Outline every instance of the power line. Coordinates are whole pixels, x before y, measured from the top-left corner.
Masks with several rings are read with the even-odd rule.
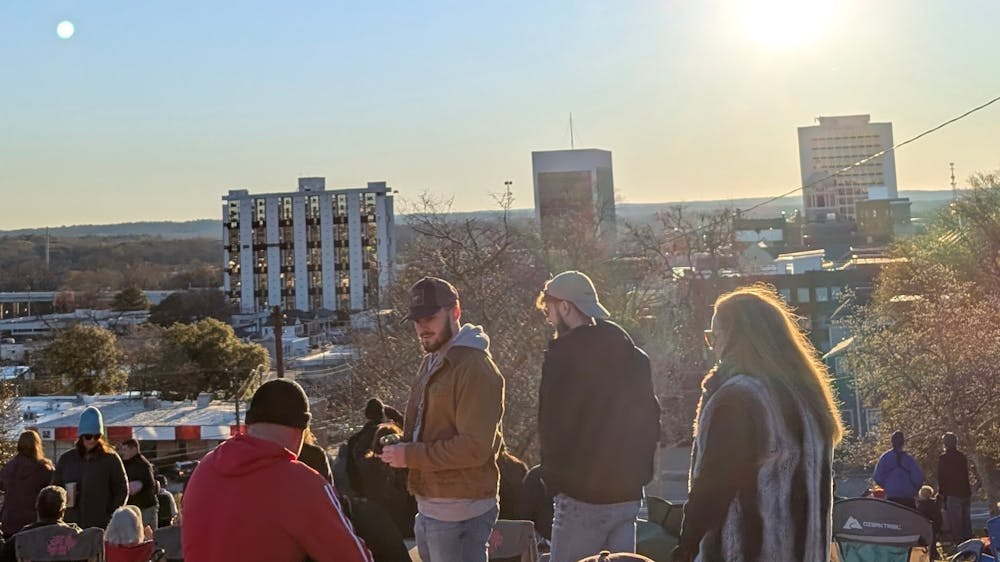
[[[820,178],[751,206],[751,207],[739,211],[744,212],[750,212],[808,188],[812,187],[829,179],[833,178],[886,154],[920,139],[981,110],[986,108],[1000,100],[1000,95],[984,103],[901,142],[866,157],[854,163]],[[726,220],[721,218],[682,233],[664,242],[668,244],[687,237],[708,228],[722,223]]]

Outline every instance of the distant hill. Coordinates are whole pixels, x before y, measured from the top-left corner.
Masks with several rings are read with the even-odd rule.
[[[125,223],[102,225],[81,225],[49,227],[50,236],[75,238],[90,237],[156,237],[166,239],[184,239],[207,238],[222,239],[222,229],[219,221],[212,218],[179,222],[162,221]],[[616,205],[617,214],[624,220],[642,220],[650,218],[657,212],[682,204],[690,212],[709,212],[724,207],[748,209],[764,202],[768,198],[738,198],[740,199],[654,203],[620,203]],[[900,197],[908,197],[912,202],[912,213],[914,217],[925,217],[952,199],[952,193],[948,190],[926,191],[905,190],[900,192]],[[801,207],[801,197],[796,195],[783,198],[756,209],[751,215],[761,217],[776,216],[783,212],[788,214]],[[11,236],[44,235],[46,228],[0,230],[0,237]],[[497,215],[499,211],[483,210],[452,213],[459,218]],[[512,209],[513,218],[530,218],[534,212],[530,209]],[[400,216],[397,220],[402,224],[406,224],[406,216]]]
[[[213,238],[222,239],[222,228],[219,220],[201,219],[181,222],[164,221],[123,223],[100,225],[80,225],[49,227],[47,230],[52,237],[67,237],[71,238],[94,237],[129,237],[148,236],[172,239]],[[0,231],[0,236],[16,236],[43,235],[47,232],[45,227],[24,229]]]

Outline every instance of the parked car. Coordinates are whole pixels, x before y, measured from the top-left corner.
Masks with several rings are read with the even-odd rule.
[[[194,470],[198,467],[199,461],[197,460],[190,461],[179,461],[175,463],[177,478],[179,482],[186,484]]]

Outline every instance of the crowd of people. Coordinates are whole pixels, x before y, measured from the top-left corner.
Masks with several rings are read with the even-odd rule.
[[[790,309],[773,289],[755,284],[719,297],[705,340],[718,362],[704,379],[694,424],[689,495],[673,561],[826,561],[830,559],[834,448],[844,433],[827,371]],[[660,429],[660,407],[654,392],[649,359],[622,327],[611,321],[590,277],[576,270],[555,275],[542,288],[535,303],[554,332],[542,364],[538,403],[539,464],[524,475],[520,512],[535,522],[552,562],[643,559],[636,552],[636,526],[645,486],[652,480]],[[441,278],[425,277],[412,286],[405,322],[410,322],[424,354],[403,413],[370,402],[366,410],[374,445],[370,454],[390,469],[405,472],[406,490],[416,501],[412,529],[420,559],[426,562],[485,562],[500,508],[505,380],[490,352],[490,339],[482,327],[462,322],[462,303],[456,287]],[[254,561],[370,562],[408,557],[404,549],[383,548],[379,530],[397,526],[391,518],[348,505],[326,455],[309,430],[312,415],[307,394],[294,380],[276,379],[259,386],[246,413],[247,430],[209,451],[190,478],[181,504],[183,556],[187,562]],[[38,434],[27,430],[18,441],[18,455],[0,471],[0,488],[7,493],[0,516],[5,540],[0,561],[11,560],[18,535],[45,526],[100,527],[104,530],[105,558],[113,562],[156,561],[152,530],[173,523],[174,500],[133,438],[120,443],[117,452],[108,444],[100,410],[88,408],[80,418],[77,443],[54,464],[43,456]],[[935,494],[898,431],[871,476],[889,501],[919,509],[957,540],[971,536],[968,463],[952,433],[945,434],[937,474],[940,490]]]
[[[0,550],[0,562],[15,561],[17,538],[22,533],[43,527],[56,526],[80,530],[93,527],[105,529],[105,559],[111,562],[146,562],[155,558],[152,533],[158,527],[172,524],[177,511],[173,496],[166,488],[165,477],[155,478],[152,464],[139,452],[140,446],[137,440],[129,439],[121,443],[117,452],[106,441],[103,417],[99,409],[89,406],[80,417],[76,445],[60,456],[55,465],[44,454],[40,437],[34,430],[24,431],[19,437],[16,456],[0,470],[0,491],[5,492],[0,517],[4,542]]]

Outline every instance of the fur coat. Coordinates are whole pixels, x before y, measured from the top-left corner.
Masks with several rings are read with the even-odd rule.
[[[832,501],[832,443],[825,437],[817,420],[788,390],[767,384],[757,377],[738,374],[727,376],[714,374],[707,378],[697,417],[689,485],[690,491],[685,510],[678,559],[704,562],[827,562],[830,556]]]

